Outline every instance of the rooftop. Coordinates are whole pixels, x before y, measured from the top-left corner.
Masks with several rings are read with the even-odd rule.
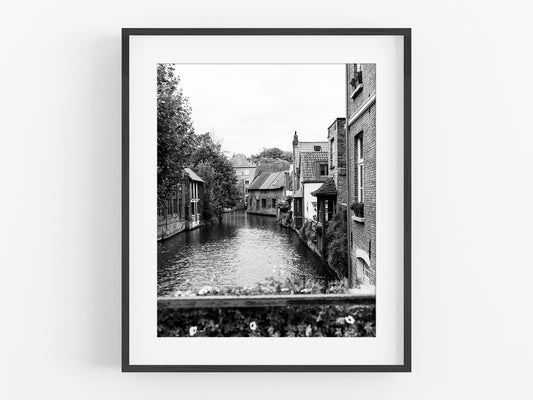
[[[258,176],[256,176],[249,186],[247,190],[272,190],[281,188],[286,186],[286,172],[282,170],[281,172],[263,173]]]
[[[335,195],[337,194],[335,182],[333,178],[334,177],[329,177],[322,185],[320,188],[310,193],[314,196],[316,197],[321,196],[328,196]]]
[[[255,165],[247,159],[247,157],[243,154],[235,154],[230,160],[234,168],[248,168],[255,167]]]
[[[311,152],[305,152],[301,153],[300,170],[300,176],[303,181],[314,181],[325,178],[320,176],[319,164],[328,164],[328,151],[313,151]]]
[[[189,176],[190,179],[196,181],[200,182],[204,182],[203,179],[198,176],[192,169],[188,168],[184,168],[185,173]]]
[[[329,145],[328,141],[313,141],[311,142],[299,141],[297,146],[294,149],[295,158],[294,161],[295,165],[299,165],[300,161],[299,157],[301,153],[306,152],[311,152],[315,151],[315,146],[321,147],[319,151],[327,151]]]

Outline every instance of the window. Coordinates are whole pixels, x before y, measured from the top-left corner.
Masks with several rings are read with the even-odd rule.
[[[266,208],[266,199],[264,198],[262,199],[261,200],[261,208]]]
[[[350,81],[350,84],[353,89],[353,91],[350,97],[354,100],[358,93],[361,92],[363,84],[361,64],[354,64],[353,67],[353,76]]]
[[[244,182],[245,185],[248,185],[249,184],[249,180],[245,179]]]
[[[321,146],[314,146],[314,151],[321,151],[322,150]]]
[[[275,208],[276,206],[276,199],[272,199],[272,208]]]
[[[327,176],[328,174],[328,164],[320,164],[319,167],[319,173],[321,177]]]
[[[371,283],[372,279],[372,274],[370,268],[366,262],[361,258],[356,258],[356,267],[357,275],[364,285],[367,285]]]
[[[356,145],[357,163],[356,167],[357,185],[357,198],[358,202],[364,202],[364,159],[363,138],[363,134],[361,133],[356,136]]]
[[[173,215],[178,213],[178,200],[177,198],[173,198],[173,208],[172,213]]]

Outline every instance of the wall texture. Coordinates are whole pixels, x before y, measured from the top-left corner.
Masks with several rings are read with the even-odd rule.
[[[533,143],[530,95],[533,91],[533,57],[529,44],[531,7],[528,2],[444,1],[297,1],[273,0],[261,2],[233,1],[85,1],[7,2],[1,14],[0,123],[1,225],[0,251],[2,308],[0,397],[4,399],[142,399],[153,398],[206,399],[339,398],[412,400],[417,399],[526,399],[532,396],[530,381],[533,362],[533,311],[531,254]],[[120,27],[252,27],[413,27],[413,374],[249,374],[120,374]],[[497,187],[507,196],[494,196]]]

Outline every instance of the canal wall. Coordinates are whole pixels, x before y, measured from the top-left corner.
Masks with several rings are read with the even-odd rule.
[[[324,257],[321,250],[318,246],[318,236],[316,232],[311,225],[307,222],[303,224],[301,229],[297,229],[293,223],[292,212],[291,210],[284,212],[278,209],[277,219],[278,223],[282,226],[290,228],[294,230],[298,235],[301,241],[305,243],[309,249],[310,249],[322,258]]]
[[[157,238],[158,241],[166,239],[174,236],[179,233],[189,230],[193,230],[203,225],[204,225],[204,221],[200,220],[192,221],[187,221],[183,219],[178,216],[173,216],[171,217],[163,217],[158,219],[158,223]]]
[[[166,217],[162,217],[158,218],[158,223],[157,240],[165,239],[171,237],[180,232],[186,230],[186,221],[178,216],[168,216]]]
[[[331,267],[325,258],[323,251],[320,247],[321,239],[325,232],[317,233],[317,224],[310,221],[305,222],[300,229],[296,229],[292,216],[292,211],[282,212],[281,209],[278,213],[277,220],[280,225],[291,229],[295,231],[302,242],[311,250],[320,257],[332,272],[341,280],[338,271]]]
[[[260,215],[267,216],[276,217],[276,215],[275,211],[257,211],[247,210],[246,212],[249,214]]]
[[[303,228],[299,230],[295,230],[300,238],[307,246],[310,249],[322,258],[324,258],[322,252],[317,245],[314,240],[313,237],[307,237],[304,232],[304,227],[301,227]]]

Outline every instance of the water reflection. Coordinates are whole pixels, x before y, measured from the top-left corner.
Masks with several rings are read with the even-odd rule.
[[[252,286],[270,277],[282,280],[288,277],[302,277],[328,281],[334,277],[319,257],[302,243],[295,232],[278,224],[275,218],[249,214],[242,212],[225,213],[222,223],[202,227],[192,231],[183,232],[158,244],[158,295],[171,294],[188,280],[196,287],[207,285],[219,287],[224,286]]]

